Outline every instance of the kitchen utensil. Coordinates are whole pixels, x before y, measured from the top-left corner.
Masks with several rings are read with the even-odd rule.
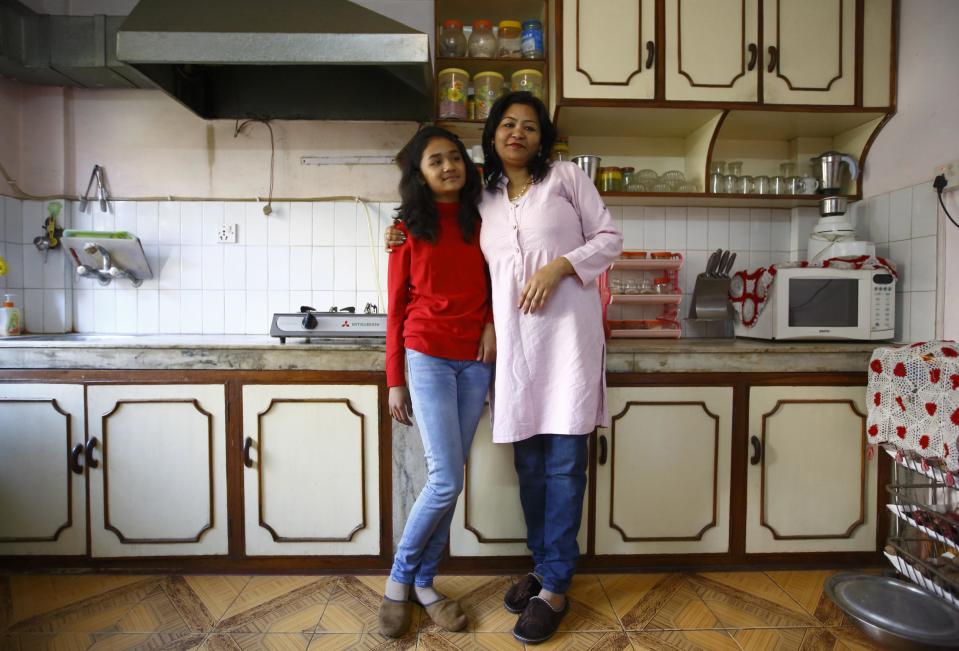
[[[825,582],[824,593],[869,637],[885,649],[943,649],[959,647],[959,611],[942,600],[916,586],[896,578],[852,573],[840,573],[829,577]]]
[[[722,272],[723,277],[729,278],[729,273],[731,270],[735,261],[737,255],[736,252],[732,252],[730,255],[726,265]]]
[[[823,194],[835,194],[840,192],[843,182],[844,173],[848,167],[851,180],[855,181],[858,177],[858,168],[856,160],[850,155],[834,151],[829,151],[810,159],[813,166],[813,176],[819,183],[819,192]]]
[[[818,180],[811,176],[802,177],[803,193],[809,195],[814,194],[819,190],[820,185]]]
[[[721,255],[719,262],[716,269],[715,276],[718,277],[722,277],[726,264],[728,263],[730,252],[729,250],[724,250]]]
[[[721,254],[721,250],[717,249],[708,258],[705,270],[705,275],[708,277],[712,277],[712,275],[715,271],[719,261],[719,258]]]
[[[601,161],[601,157],[594,155],[579,155],[571,158],[571,161],[583,170],[590,179],[592,183],[596,183],[598,173]]]
[[[847,198],[844,196],[829,196],[821,199],[819,203],[820,215],[824,217],[830,216],[845,215],[847,208]]]

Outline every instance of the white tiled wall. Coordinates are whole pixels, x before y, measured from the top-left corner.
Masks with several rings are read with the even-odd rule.
[[[51,252],[46,264],[31,243],[47,214],[43,203],[8,199],[3,200],[3,252],[11,271],[0,285],[19,295],[28,330],[38,332],[266,334],[272,313],[310,305],[319,309],[374,303],[385,309],[387,257],[381,246],[382,232],[391,219],[394,203],[368,204],[372,221],[368,226],[363,206],[354,202],[276,203],[269,218],[262,213],[262,204],[247,202],[116,202],[103,214],[94,203],[88,213],[80,213],[76,202],[67,203],[63,221],[69,228],[130,231],[140,238],[155,276],[136,289],[122,279],[103,289],[94,280],[76,279],[60,251]],[[687,260],[678,278],[686,296],[679,310],[684,318],[697,273],[703,270],[710,251],[727,248],[738,253],[734,271],[802,257],[809,230],[818,218],[817,208],[783,209],[611,206],[611,213],[624,234],[626,249],[680,251]],[[900,266],[897,336],[904,341],[934,337],[936,294],[936,199],[926,183],[862,201],[852,211],[861,236],[876,241],[878,253]],[[686,336],[717,336],[723,334],[721,324],[686,324]],[[237,225],[237,244],[217,243],[216,230],[223,223]],[[377,295],[377,278],[383,294]]]

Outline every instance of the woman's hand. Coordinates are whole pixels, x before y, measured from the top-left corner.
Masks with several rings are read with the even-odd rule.
[[[384,234],[385,250],[389,253],[393,253],[393,247],[398,247],[405,243],[406,239],[406,235],[400,230],[392,225],[387,227]]]
[[[496,356],[496,348],[495,329],[493,323],[487,323],[484,327],[480,340],[477,357],[477,360],[486,364],[491,364],[495,362]]]
[[[524,313],[532,313],[544,307],[547,300],[552,294],[556,286],[563,277],[576,272],[569,261],[564,257],[560,257],[543,266],[529,279],[520,295],[518,306]]]
[[[412,413],[412,407],[408,388],[404,386],[389,387],[388,403],[390,415],[399,422],[408,426],[412,425],[411,417]]]

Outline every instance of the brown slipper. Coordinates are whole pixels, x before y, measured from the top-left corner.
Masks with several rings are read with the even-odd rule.
[[[446,630],[452,632],[456,632],[465,629],[468,623],[468,619],[460,604],[456,600],[444,597],[427,605],[423,604],[415,595],[415,591],[411,591],[410,598],[412,602],[422,606],[435,623]]]
[[[403,637],[409,629],[411,622],[412,607],[410,601],[395,601],[384,596],[379,610],[378,617],[380,633],[385,636],[392,638],[396,638]]]

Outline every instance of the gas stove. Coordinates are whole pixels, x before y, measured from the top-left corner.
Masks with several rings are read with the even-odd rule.
[[[384,337],[386,333],[386,325],[387,315],[378,312],[375,305],[368,304],[362,314],[356,314],[355,308],[349,307],[341,309],[332,306],[329,311],[318,311],[308,306],[301,306],[299,313],[277,313],[273,315],[270,335],[279,338],[281,344],[285,344],[287,337],[304,337],[308,344],[312,338],[345,337]]]

